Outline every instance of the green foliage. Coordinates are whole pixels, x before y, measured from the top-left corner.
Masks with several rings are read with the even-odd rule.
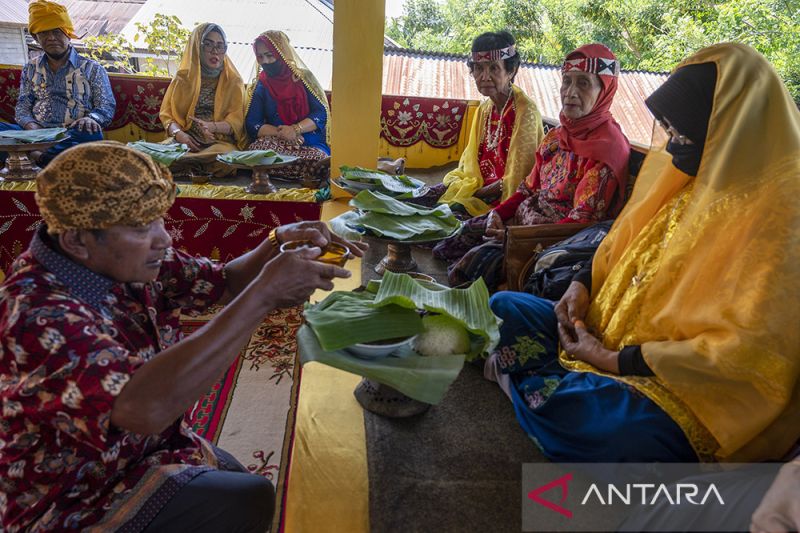
[[[87,55],[91,58],[99,62],[104,68],[121,72],[134,72],[130,63],[130,56],[133,51],[133,47],[124,37],[114,34],[106,34],[102,35],[87,37],[83,40]]]
[[[613,49],[625,69],[669,71],[684,58],[701,48],[717,42],[736,41],[749,44],[767,57],[784,80],[795,100],[800,101],[800,0],[735,0],[687,2],[679,0],[407,0],[402,17],[388,21],[387,34],[406,47],[433,51],[464,54],[469,52],[472,39],[482,32],[508,29],[516,39],[523,60],[559,64],[570,50],[589,42],[601,42]]]
[[[135,23],[137,31],[133,42],[143,41],[147,46],[147,50],[156,57],[145,57],[146,66],[141,73],[153,76],[173,76],[170,67],[171,61],[180,62],[190,31],[183,27],[179,18],[173,15],[168,16],[158,13],[149,24]],[[156,59],[160,60],[165,63],[166,68],[156,63]]]

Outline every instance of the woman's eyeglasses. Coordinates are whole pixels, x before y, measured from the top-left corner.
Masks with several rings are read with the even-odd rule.
[[[218,53],[225,53],[227,50],[227,44],[223,42],[219,43],[208,41],[202,41],[202,47],[204,51],[211,53],[217,52]]]

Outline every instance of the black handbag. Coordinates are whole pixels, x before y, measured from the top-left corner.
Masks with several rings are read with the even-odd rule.
[[[532,272],[528,275],[522,291],[544,298],[555,301],[559,300],[567,289],[577,271],[590,262],[594,254],[605,236],[610,230],[613,220],[609,220],[592,225],[580,231],[573,236],[547,248],[539,255]]]

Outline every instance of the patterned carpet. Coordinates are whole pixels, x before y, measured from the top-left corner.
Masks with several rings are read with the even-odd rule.
[[[272,481],[276,489],[276,513],[272,531],[281,531],[286,483],[287,468],[293,435],[301,368],[297,364],[295,334],[302,321],[302,307],[292,309],[276,311],[267,317],[252,337],[248,345],[238,356],[227,372],[197,404],[188,415],[196,432],[232,454],[252,472],[264,476]],[[185,317],[182,321],[184,332],[189,334],[202,326],[213,317],[213,313],[200,317]]]

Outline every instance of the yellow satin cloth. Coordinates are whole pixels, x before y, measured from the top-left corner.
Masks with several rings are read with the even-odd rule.
[[[695,179],[675,169],[665,151],[651,151],[639,175],[631,199],[595,255],[593,270],[593,297],[586,324],[599,335],[606,347],[617,350],[626,345],[641,345],[644,358],[657,377],[614,377],[631,385],[652,399],[681,426],[701,459],[744,462],[780,459],[800,436],[800,330],[797,324],[797,297],[800,292],[800,173],[800,114],[772,66],[762,56],[744,44],[728,43],[705,48],[680,65],[715,62],[718,76],[703,159]],[[562,365],[574,370],[600,372],[561,353]]]
[[[160,120],[166,130],[174,121],[184,132],[191,127],[192,121],[189,117],[193,115],[199,99],[201,84],[201,39],[205,29],[210,24],[206,23],[197,26],[189,37],[178,71],[165,92],[160,111]],[[215,95],[213,121],[229,123],[238,146],[242,147],[244,143],[244,85],[242,79],[230,58],[226,55],[223,61],[223,69],[220,75]],[[224,153],[222,150],[214,153]]]
[[[326,112],[326,142],[330,147],[331,141],[331,115],[326,94],[321,85],[299,56],[291,45],[289,39],[283,31],[269,30],[260,35],[269,40],[276,48],[281,57],[297,80],[301,81],[314,98],[322,104]],[[247,90],[245,110],[249,110],[254,92],[259,82],[258,74],[249,85]]]
[[[518,186],[531,171],[534,165],[536,151],[544,136],[541,116],[535,103],[518,86],[512,85],[512,96],[516,114],[506,164],[505,173],[502,179],[503,189],[502,200],[506,199],[517,190]],[[472,195],[484,185],[478,162],[478,149],[486,132],[484,126],[492,110],[493,102],[487,98],[478,108],[471,126],[468,143],[460,159],[459,166],[444,177],[443,182],[448,188],[438,201],[447,204],[459,203],[473,216],[485,214],[492,208],[485,203]]]
[[[29,32],[33,35],[41,32],[60,28],[70,39],[77,39],[79,38],[75,33],[73,25],[65,7],[60,4],[46,0],[37,0],[29,4]]]

